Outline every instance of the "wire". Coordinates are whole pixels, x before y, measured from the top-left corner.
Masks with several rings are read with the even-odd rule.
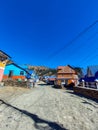
[[[73,51],[70,52],[73,54],[68,56],[68,59],[69,57],[73,57],[74,55],[77,55],[77,52],[79,52],[79,50],[81,50],[82,48],[85,48],[86,46],[87,45],[87,49],[88,49],[88,45],[86,44],[85,46],[82,46],[82,48],[81,48],[81,45],[85,44],[85,42],[90,41],[90,42],[95,39],[93,39],[98,34],[98,32],[95,33],[84,42],[83,42],[81,44],[80,43],[78,47],[75,47],[73,50]],[[90,40],[91,40],[91,41]],[[75,51],[76,50],[76,51]],[[73,53],[74,52],[74,53]]]
[[[98,53],[96,56],[95,54],[93,55],[92,56],[93,52],[95,52],[93,53],[97,52],[98,48],[96,48],[92,51],[85,57],[79,62],[79,64],[80,66],[82,62],[83,65],[83,63],[87,63],[85,62],[92,60],[90,59],[94,60],[92,59],[98,56]]]
[[[79,38],[87,32],[94,26],[98,23],[98,20],[97,20],[94,22],[86,28],[81,32],[73,39],[64,46],[53,53],[47,58],[50,59],[54,57],[66,48],[71,45]]]

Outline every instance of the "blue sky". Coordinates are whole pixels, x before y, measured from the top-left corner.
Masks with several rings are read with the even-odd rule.
[[[27,0],[1,0],[0,3],[0,49],[8,53],[17,64],[23,64],[42,65],[52,67],[56,67],[59,65],[64,65],[69,64],[74,66],[78,66],[85,67],[88,65],[93,65],[98,64],[97,52],[98,44],[98,24],[97,24],[82,36],[78,39],[71,45],[61,51],[60,52],[60,48],[64,47],[67,44],[82,31],[87,27],[93,23],[94,21],[98,20],[98,1],[96,0]],[[53,56],[53,54],[57,51],[58,53]]]

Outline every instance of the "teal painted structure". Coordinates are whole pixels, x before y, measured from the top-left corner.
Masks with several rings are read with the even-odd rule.
[[[13,63],[11,64],[10,64],[6,66],[4,71],[4,75],[9,75],[10,71],[14,72],[13,73],[13,75],[19,76],[20,75],[26,76],[25,75],[28,73],[26,72],[28,67],[23,65],[24,66],[19,66]]]
[[[17,64],[13,63],[11,64],[10,64],[5,67],[4,76],[3,78],[6,79],[10,78],[15,79],[24,79],[26,78],[29,79],[31,78],[34,79],[36,82],[39,78],[34,70],[30,70],[29,71],[28,66],[25,65],[19,66]]]

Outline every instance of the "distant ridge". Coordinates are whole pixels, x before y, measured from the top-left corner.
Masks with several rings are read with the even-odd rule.
[[[28,68],[35,71],[39,76],[50,75],[48,76],[52,75],[56,75],[57,70],[56,69],[48,68],[50,67],[40,66],[36,66],[28,65]]]

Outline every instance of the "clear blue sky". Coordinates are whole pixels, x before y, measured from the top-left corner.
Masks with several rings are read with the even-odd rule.
[[[56,67],[59,65],[64,65],[68,64],[76,66],[80,66],[84,67],[87,65],[93,65],[98,64],[98,60],[97,56],[98,52],[98,24],[96,25],[81,37],[78,39],[71,45],[61,51],[59,49],[63,47],[76,36],[87,27],[95,21],[98,20],[98,0],[1,0],[0,3],[0,49],[4,51],[10,55],[15,62],[19,64],[23,64],[42,65],[52,67]],[[54,51],[56,51],[61,52],[53,56],[50,56],[56,52]]]

